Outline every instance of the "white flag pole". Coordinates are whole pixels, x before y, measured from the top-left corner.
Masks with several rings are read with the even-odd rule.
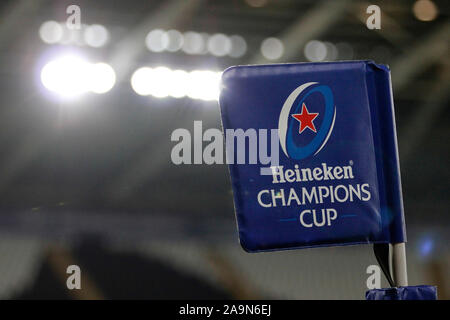
[[[392,245],[392,268],[393,272],[392,273],[394,282],[397,287],[404,286],[408,286],[407,271],[406,253],[405,248],[405,243],[396,243]]]

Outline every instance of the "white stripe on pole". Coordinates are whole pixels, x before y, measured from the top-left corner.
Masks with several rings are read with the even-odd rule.
[[[404,286],[408,286],[407,273],[406,253],[405,250],[405,243],[397,243],[392,245],[392,260],[393,278],[394,282],[397,287]]]

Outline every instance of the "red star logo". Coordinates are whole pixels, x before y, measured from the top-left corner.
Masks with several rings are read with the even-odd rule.
[[[302,110],[300,114],[292,114],[292,117],[299,121],[300,123],[299,130],[299,134],[300,134],[307,128],[308,128],[314,132],[317,133],[317,131],[314,125],[313,120],[320,114],[318,113],[309,113],[305,104],[303,102],[302,106]]]

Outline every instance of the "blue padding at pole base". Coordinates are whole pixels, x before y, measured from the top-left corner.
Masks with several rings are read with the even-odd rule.
[[[366,294],[366,300],[437,300],[437,286],[421,285],[417,286],[411,286],[388,288],[367,290]]]

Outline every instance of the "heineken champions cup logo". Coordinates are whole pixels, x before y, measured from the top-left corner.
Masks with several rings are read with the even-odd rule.
[[[291,167],[285,165],[271,166],[272,174],[272,186],[259,191],[257,195],[257,201],[260,206],[265,208],[280,207],[302,207],[295,217],[280,218],[280,221],[296,221],[306,228],[331,226],[338,218],[348,218],[355,217],[355,214],[341,213],[337,204],[357,201],[368,202],[372,197],[369,183],[360,183],[353,170],[353,160],[349,160],[347,165],[330,165],[324,161],[314,167],[303,166],[298,163]],[[280,144],[285,155],[290,159],[301,160],[316,155],[322,150],[328,141],[334,128],[336,117],[336,109],[331,89],[327,86],[314,82],[308,82],[297,87],[287,98],[280,113],[278,133]]]
[[[227,144],[227,158],[236,160],[229,164],[234,200],[234,204],[242,248],[250,252],[256,252],[283,249],[366,243],[385,243],[405,240],[400,178],[395,138],[394,114],[389,70],[387,66],[376,64],[372,61],[350,61],[346,62],[302,63],[231,67],[224,72],[220,100],[222,123]],[[376,85],[365,85],[368,80],[374,81]],[[245,157],[236,156],[245,152]]]
[[[320,85],[316,82],[310,82],[301,85],[294,90],[288,97],[285,102],[280,113],[278,132],[281,147],[287,157],[300,160],[319,153],[326,144],[333,130],[336,116],[336,110],[331,90],[328,86]],[[298,97],[300,97],[299,101],[294,105]],[[309,105],[308,100],[314,101]],[[320,126],[315,122],[320,122]]]

